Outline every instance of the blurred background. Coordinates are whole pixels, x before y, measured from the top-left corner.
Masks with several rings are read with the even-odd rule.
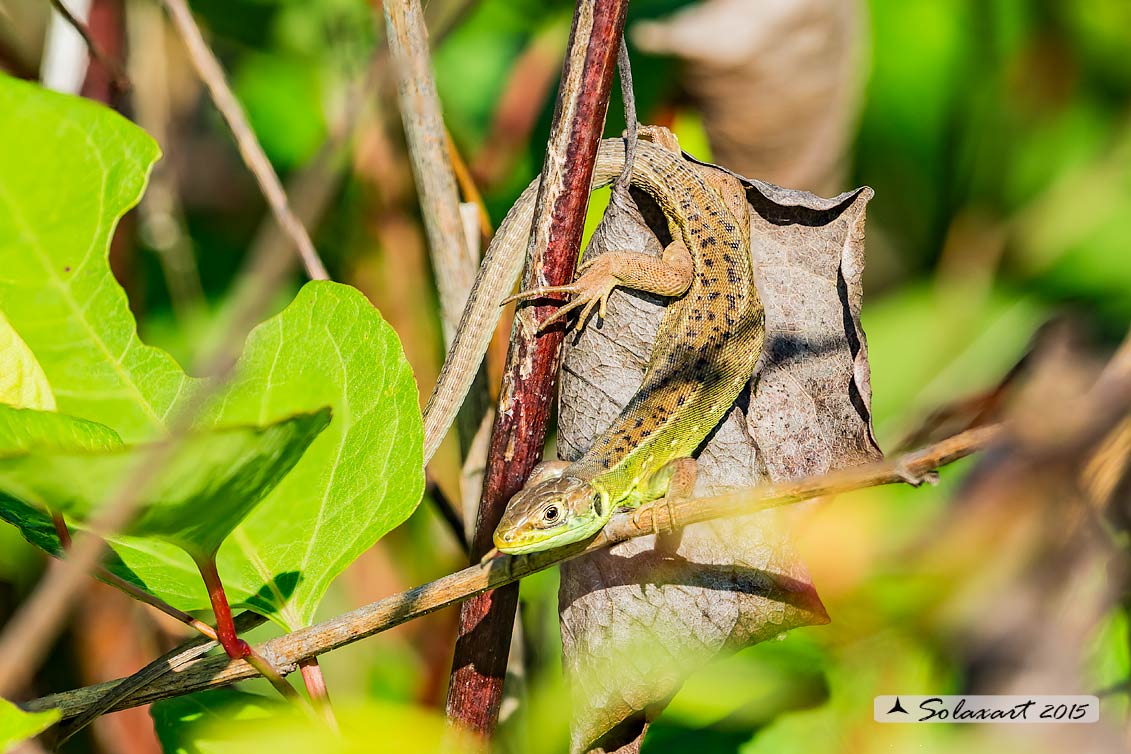
[[[877,488],[799,507],[796,542],[833,621],[748,649],[693,676],[649,733],[644,752],[699,752],[878,751],[1109,751],[1128,745],[1129,650],[1127,424],[1112,421],[1098,439],[1076,442],[1071,420],[1131,321],[1131,4],[1126,0],[633,0],[627,22],[640,120],[671,126],[687,151],[748,176],[829,196],[856,186],[871,185],[863,323],[868,338],[876,436],[887,453],[981,422],[1006,416],[1016,431],[1007,451],[945,468],[938,486]],[[361,0],[197,0],[191,4],[334,279],[359,287],[398,331],[426,398],[442,360],[437,300],[385,52],[379,10]],[[91,35],[130,79],[126,89],[104,65],[71,55],[46,0],[0,0],[0,69],[105,101],[158,139],[164,152],[141,206],[125,218],[112,247],[112,262],[147,339],[188,364],[209,345],[204,338],[261,258],[290,251],[162,11],[148,0],[89,0]],[[431,0],[426,8],[447,128],[495,224],[541,166],[573,5],[559,0]],[[442,710],[454,638],[455,612],[448,609],[326,656],[322,662],[334,700],[372,698]],[[36,681],[42,694],[126,675],[180,639],[181,630],[108,588],[95,585]],[[1101,693],[1100,726],[880,726],[871,721],[872,696],[893,693],[1010,693]],[[554,571],[523,582],[526,704],[505,707],[504,737],[509,751],[566,752]],[[451,572],[465,559],[428,503],[340,579],[322,607],[327,616]],[[159,752],[146,710],[108,716],[64,749],[76,752]],[[46,565],[42,556],[6,527],[0,530],[0,624],[25,597]],[[436,489],[459,501],[458,451],[451,439],[429,469]],[[614,91],[605,134],[624,128],[619,89]],[[303,282],[297,266],[279,309]],[[606,199],[596,195],[589,214],[594,225]]]

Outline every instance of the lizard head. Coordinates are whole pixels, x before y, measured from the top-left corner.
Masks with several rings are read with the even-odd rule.
[[[607,505],[601,494],[588,482],[572,476],[559,476],[543,480],[523,489],[512,498],[493,537],[496,546],[501,553],[518,554],[547,550],[583,540],[599,531],[607,520],[606,511]]]

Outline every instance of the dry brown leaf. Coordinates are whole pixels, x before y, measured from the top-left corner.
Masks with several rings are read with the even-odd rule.
[[[565,666],[573,702],[572,751],[584,751],[598,743],[609,752],[639,739],[646,720],[665,705],[689,674],[717,656],[774,637],[791,628],[828,621],[820,600],[782,530],[786,512],[769,511],[737,519],[697,524],[684,530],[677,559],[663,558],[654,551],[654,536],[636,539],[563,565],[559,601]],[[881,457],[871,432],[869,371],[864,336],[859,324],[865,207],[873,192],[865,187],[829,200],[743,178],[752,210],[752,244],[756,278],[767,312],[767,351],[755,395],[743,395],[701,452],[697,494],[707,495],[769,481],[779,481],[871,461]],[[559,456],[575,459],[610,423],[640,384],[664,305],[657,297],[619,290],[613,294],[605,321],[592,320],[579,336],[567,339],[560,398]],[[611,249],[641,249],[659,253],[661,246],[634,206],[626,206],[615,197],[588,253]],[[665,242],[666,230],[656,207],[633,192]]]
[[[656,54],[672,55],[685,60],[681,84],[700,109],[715,159],[739,171],[782,184],[822,193],[838,192],[843,186],[848,149],[853,134],[865,73],[866,26],[863,4],[858,0],[710,0],[686,8],[661,21],[638,22],[631,28],[631,38],[640,49]]]

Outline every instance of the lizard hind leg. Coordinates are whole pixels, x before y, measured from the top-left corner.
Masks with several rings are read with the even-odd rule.
[[[503,302],[541,298],[560,293],[574,294],[574,299],[564,305],[541,325],[540,331],[575,309],[583,307],[575,327],[582,327],[596,306],[600,318],[605,319],[608,298],[612,291],[619,286],[667,296],[681,296],[690,285],[694,275],[693,257],[682,242],[677,241],[668,245],[661,259],[646,253],[631,251],[610,251],[584,262],[579,268],[579,275],[573,283],[563,286],[544,286],[521,292],[507,298]]]

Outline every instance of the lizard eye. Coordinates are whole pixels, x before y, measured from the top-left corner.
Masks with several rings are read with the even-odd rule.
[[[553,522],[557,520],[559,515],[559,509],[555,506],[548,506],[544,512],[543,517],[546,522]]]

